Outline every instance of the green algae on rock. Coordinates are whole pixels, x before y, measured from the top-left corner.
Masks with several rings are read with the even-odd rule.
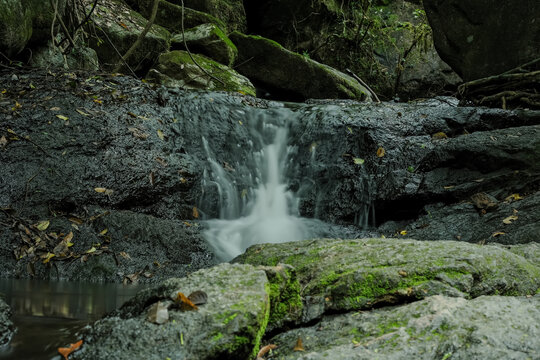
[[[528,297],[483,296],[470,300],[437,295],[420,301],[398,307],[391,307],[365,312],[360,312],[324,317],[322,321],[313,326],[291,330],[273,337],[270,341],[278,346],[273,355],[278,359],[288,360],[309,359],[355,360],[388,359],[392,360],[407,359],[429,360],[436,359],[534,359],[540,344],[540,296]],[[305,352],[300,354],[291,350],[299,336],[303,341]]]
[[[175,34],[171,40],[171,50],[181,49],[185,51],[184,39],[190,51],[194,53],[200,53],[225,65],[231,66],[237,57],[238,51],[236,47],[222,30],[214,24],[202,24],[193,28],[186,30],[184,34]]]
[[[212,60],[202,55],[195,54],[191,54],[195,60],[205,71],[221,81],[220,82],[210,77],[197,66],[186,51],[176,50],[162,54],[159,58],[157,66],[149,72],[148,79],[170,87],[178,87],[186,89],[201,89],[212,90],[235,91],[240,92],[246,95],[251,95],[255,96],[255,89],[249,80],[228,67]]]
[[[302,296],[315,299],[315,305],[306,310],[309,318],[314,318],[327,311],[349,311],[414,301],[433,295],[461,296],[469,298],[484,295],[531,295],[536,293],[540,286],[540,268],[522,257],[496,246],[483,246],[454,241],[419,241],[408,239],[358,239],[352,240],[330,239],[315,240],[278,244],[265,244],[253,246],[233,261],[237,262],[270,266],[279,263],[289,264],[295,267],[302,289]]]

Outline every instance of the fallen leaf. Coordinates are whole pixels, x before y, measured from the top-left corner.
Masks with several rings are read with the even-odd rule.
[[[57,349],[61,356],[62,355],[63,356],[65,360],[68,360],[68,356],[73,352],[80,348],[83,343],[83,340],[79,340],[78,342],[70,344],[70,346],[65,348],[59,348]]]
[[[407,235],[407,230],[401,230],[399,233],[404,236],[405,235]]]
[[[76,111],[80,114],[84,116],[90,116],[90,114],[86,113],[83,111],[79,109],[76,109]]]
[[[23,106],[19,103],[18,102],[17,100],[15,104],[12,108],[12,111],[15,111],[21,108]]]
[[[102,230],[99,234],[100,235],[104,235],[108,232],[108,228],[106,228]]]
[[[61,115],[56,115],[56,117],[65,121],[67,121],[69,118],[67,116]]]
[[[144,140],[147,138],[148,138],[149,135],[145,133],[141,130],[140,129],[131,127],[132,128],[128,128],[128,129],[132,134],[135,137]]]
[[[293,351],[305,351],[302,340],[299,336],[297,340],[297,341],[293,349]]]
[[[514,215],[510,216],[502,220],[503,223],[506,224],[510,224],[514,221],[518,219],[518,217]]]
[[[53,253],[48,252],[48,253],[41,256],[42,259],[44,259],[43,262],[43,264],[45,264],[49,262],[54,256],[55,258],[55,254]]]
[[[120,254],[119,255],[126,259],[130,260],[131,258],[128,253],[124,252],[126,251],[122,251],[118,253]]]
[[[405,277],[408,275],[407,272],[406,272],[403,270],[399,270],[398,273],[400,276]]]
[[[442,139],[446,139],[449,137],[443,132],[438,132],[432,135],[432,139],[437,139],[435,140]]]
[[[98,104],[102,104],[104,102],[101,100],[97,99],[93,99],[94,102]]]
[[[157,130],[157,134],[160,139],[163,140],[164,140],[165,136],[162,130]]]
[[[257,355],[257,360],[263,359],[263,358],[269,351],[277,348],[277,345],[273,344],[270,344],[265,346],[260,349]]]
[[[0,137],[0,145],[3,149],[8,143],[8,141],[6,137],[5,136],[1,136],[3,137]]]
[[[524,198],[519,195],[520,194],[515,193],[510,195],[503,200],[506,202],[510,202],[520,200]]]
[[[188,298],[193,304],[198,305],[202,305],[207,303],[208,296],[207,295],[204,291],[200,290],[196,290],[189,295]]]
[[[193,212],[192,210],[193,217],[197,219],[198,217],[199,219],[199,213],[197,207],[193,207]]]
[[[378,158],[384,157],[385,153],[385,149],[381,147],[380,146],[377,150],[377,157],[380,157]]]
[[[85,253],[90,254],[96,252],[97,249],[93,246],[93,247],[86,251]]]
[[[155,159],[158,163],[164,167],[168,166],[168,163],[163,159],[159,157],[155,157],[157,158]]]
[[[50,225],[50,221],[48,220],[45,220],[38,222],[35,226],[38,230],[42,231],[46,230],[49,226]]]
[[[48,110],[53,111],[59,111],[62,109],[59,107],[52,107]]]
[[[80,225],[83,223],[83,220],[77,217],[70,217],[68,220],[73,223]]]
[[[150,172],[149,177],[149,181],[151,185],[151,186],[155,186],[155,177],[154,172]]]
[[[456,186],[451,185],[453,186],[443,186],[444,189],[447,190],[454,188]]]
[[[506,234],[504,233],[506,232],[498,231],[496,233],[495,231],[492,235],[492,237],[496,237],[498,236]]]
[[[95,191],[99,193],[103,193],[108,189],[99,187],[98,188],[94,188]]]
[[[354,163],[358,165],[360,165],[364,164],[365,160],[360,158],[353,158]]]
[[[187,297],[181,292],[177,292],[176,297],[173,299],[176,305],[179,306],[182,311],[198,310],[198,307]]]

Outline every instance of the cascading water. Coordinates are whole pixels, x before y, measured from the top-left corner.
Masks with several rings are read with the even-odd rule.
[[[285,177],[291,154],[295,152],[295,148],[287,144],[287,119],[267,119],[262,116],[250,118],[247,122],[252,138],[242,160],[244,164],[236,163],[238,171],[229,165],[222,166],[213,157],[207,141],[203,137],[203,143],[208,156],[209,169],[205,171],[203,189],[209,190],[214,187],[213,193],[218,195],[219,219],[207,220],[207,229],[204,233],[205,238],[213,248],[218,258],[227,261],[240,254],[248,247],[255,244],[285,242],[304,239],[308,233],[305,224],[298,216],[298,201],[288,188]],[[247,174],[239,174],[242,164],[251,170]]]

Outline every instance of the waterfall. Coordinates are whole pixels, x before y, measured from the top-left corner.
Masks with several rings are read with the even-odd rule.
[[[203,233],[205,238],[220,260],[227,261],[242,253],[251,245],[262,243],[278,243],[304,239],[307,235],[306,225],[298,215],[298,200],[288,188],[286,181],[287,166],[291,164],[291,155],[296,151],[295,147],[288,144],[288,121],[281,116],[274,118],[264,115],[249,117],[244,125],[248,127],[251,134],[250,148],[243,152],[242,159],[221,164],[216,160],[207,140],[203,138],[203,144],[208,157],[208,166],[204,173],[203,192],[208,191],[218,197],[219,218],[206,221],[207,228]],[[235,163],[236,169],[230,166]],[[247,170],[241,171],[242,166]]]

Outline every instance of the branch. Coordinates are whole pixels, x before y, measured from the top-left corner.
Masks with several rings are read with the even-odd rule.
[[[146,35],[149,31],[153,24],[157,13],[159,2],[162,0],[154,0],[153,4],[152,9],[151,15],[144,29],[139,35],[136,40],[133,44],[124,55],[121,61],[127,64],[127,60],[134,52],[140,44],[142,40]],[[116,67],[113,69],[113,73],[119,72],[122,65],[119,62]]]
[[[355,79],[370,92],[373,96],[377,103],[378,103],[382,102],[380,100],[374,91],[359,77],[355,74],[349,69],[347,67],[346,72],[349,74]]]
[[[186,49],[190,58],[197,67],[204,73],[211,78],[217,81],[223,85],[224,87],[225,83],[224,82],[206,71],[201,65],[197,63],[195,59],[193,58],[192,54],[189,49],[185,38],[184,19],[184,2],[185,1],[181,0],[182,10],[181,28],[184,46]]]

